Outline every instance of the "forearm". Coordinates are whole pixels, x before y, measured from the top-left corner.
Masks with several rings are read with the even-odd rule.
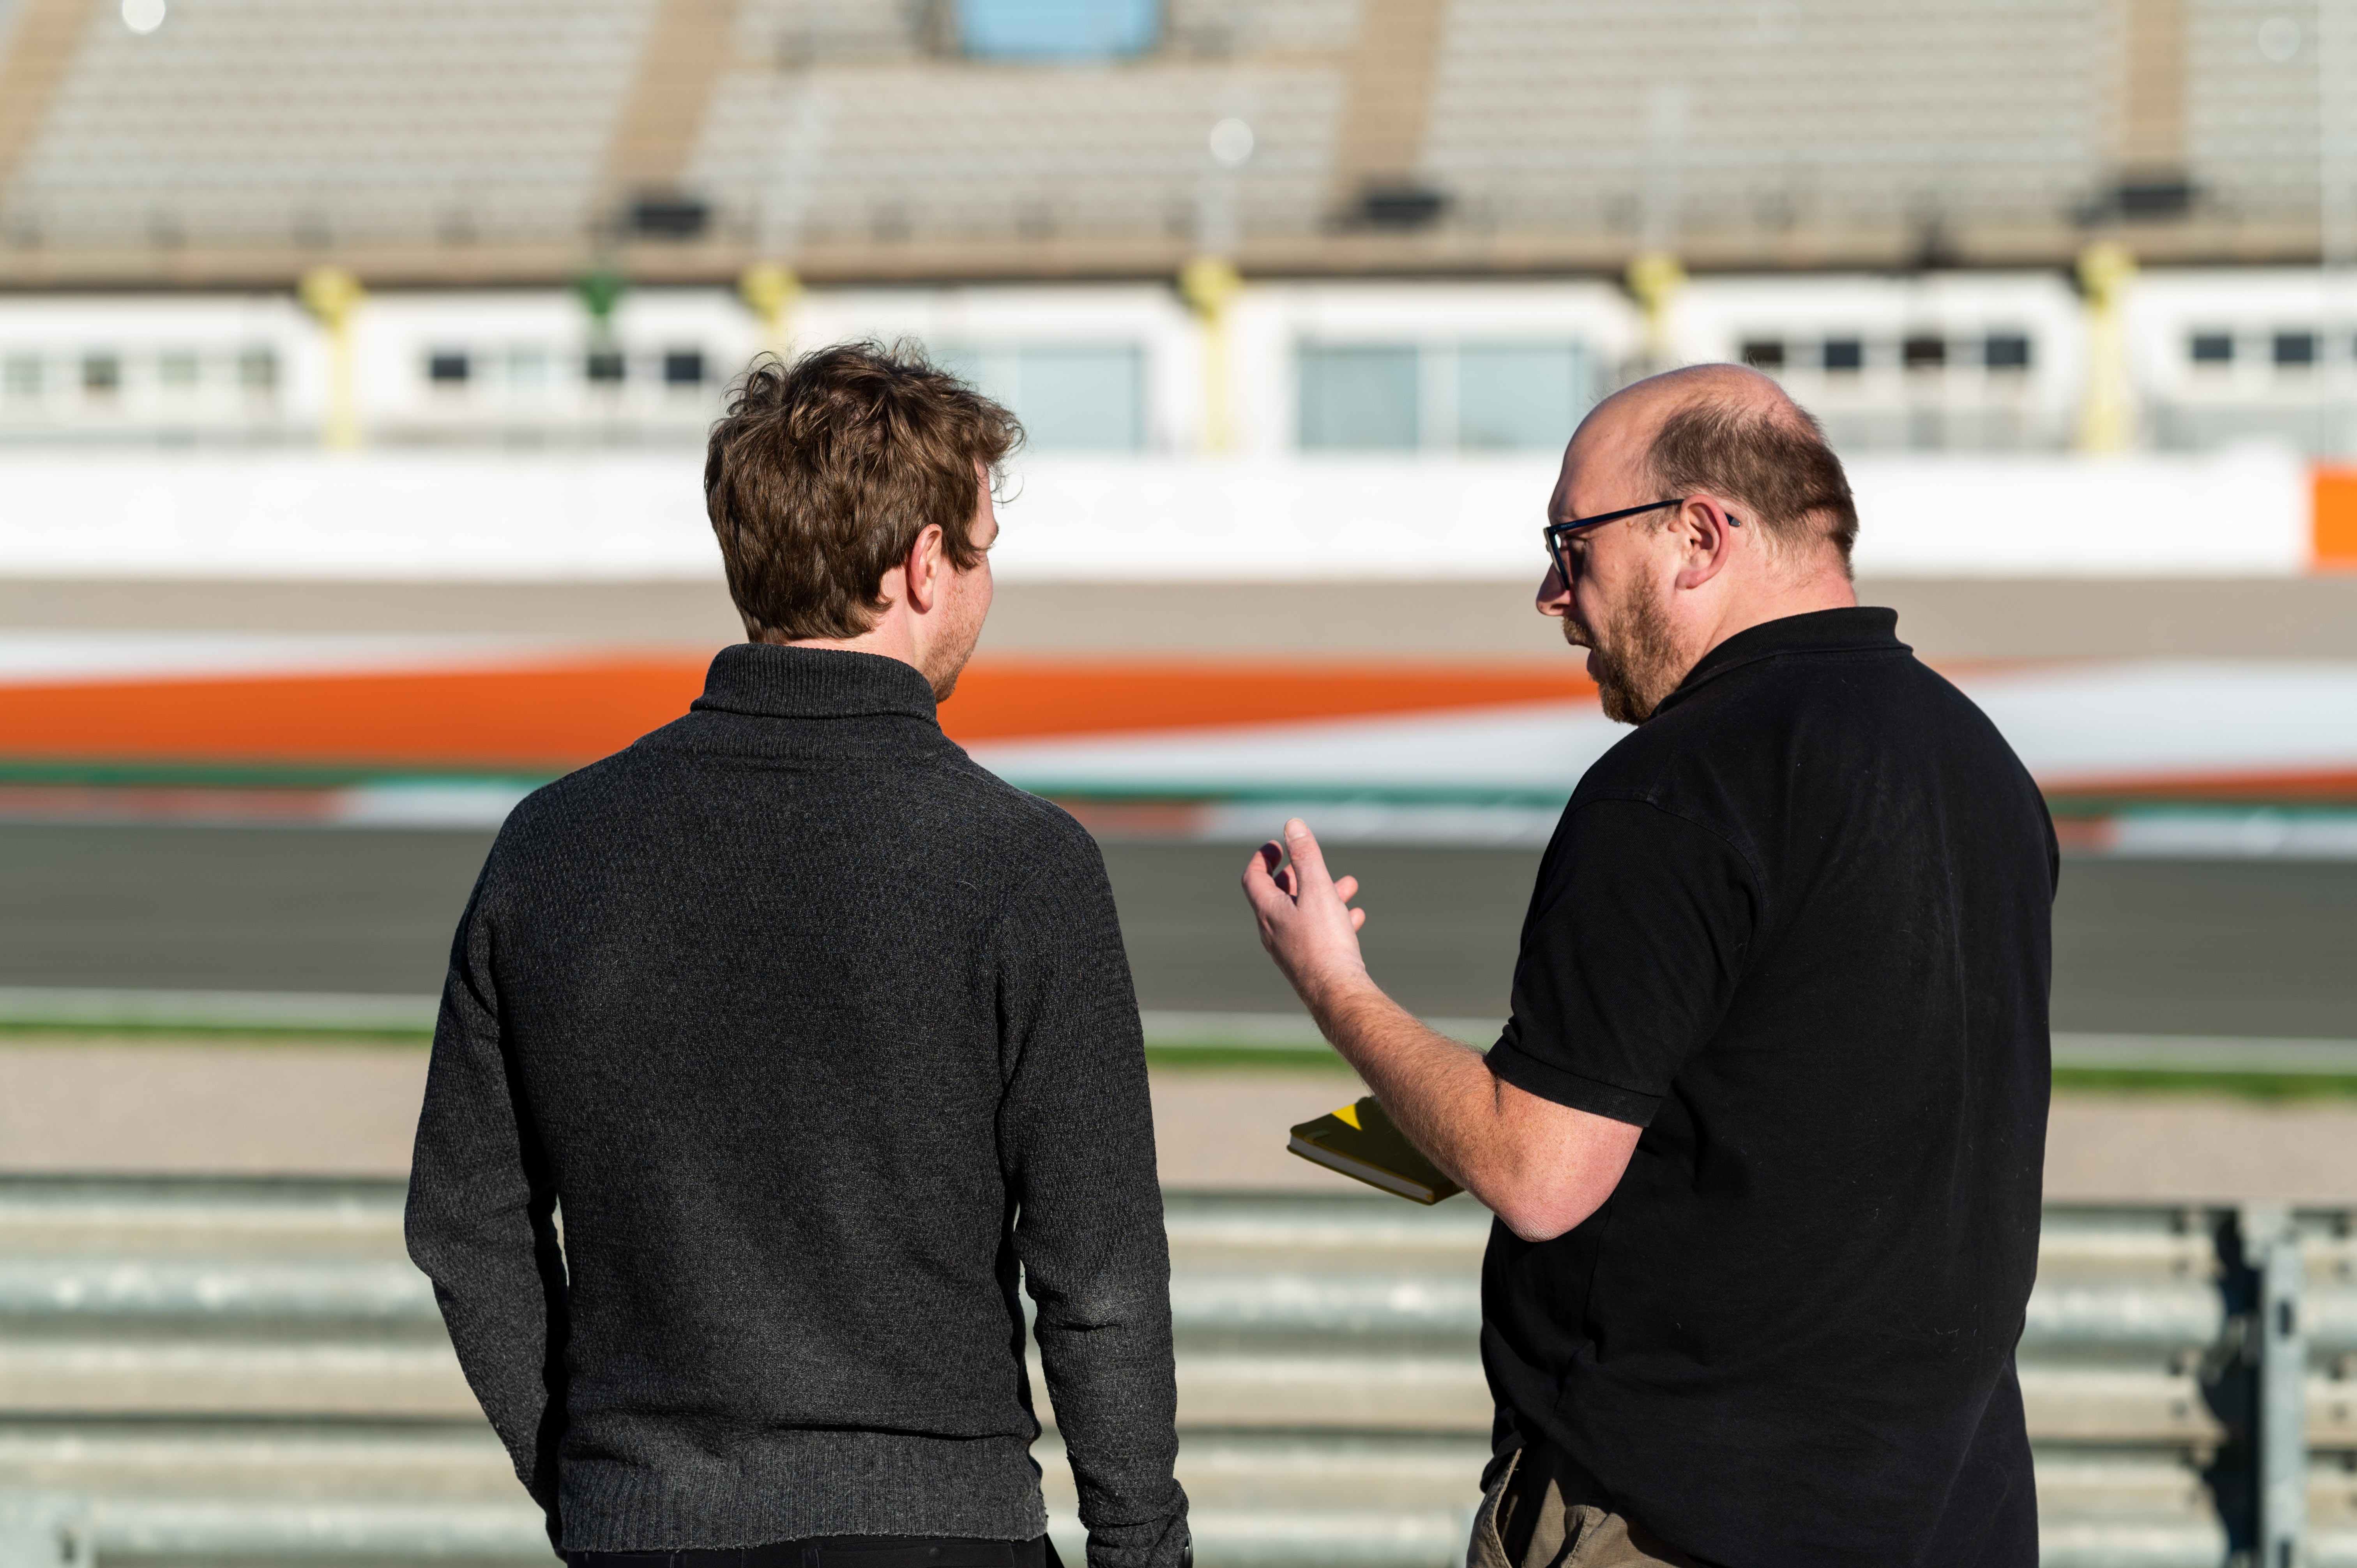
[[[564,1351],[568,1324],[565,1263],[555,1229],[553,1181],[519,1121],[489,985],[484,942],[472,904],[459,934],[431,1057],[413,1158],[404,1228],[411,1259],[430,1279],[460,1366],[515,1464],[518,1477],[548,1515],[553,1540],[558,1529],[556,1455],[564,1424]]]
[[[480,1185],[447,1182],[435,1162],[428,1160],[414,1176],[406,1225],[411,1258],[434,1283],[437,1304],[462,1370],[514,1464],[519,1478],[555,1524],[555,1459],[565,1419],[562,1393],[566,1328],[561,1253],[547,1215],[518,1208],[488,1211]]]
[[[1079,1512],[1087,1530],[1089,1568],[1180,1568],[1189,1542],[1186,1495],[1175,1478],[1176,1397],[1168,1313],[1167,1283],[1139,1294],[1125,1311],[1085,1322],[1054,1321],[1070,1314],[1070,1302],[1043,1302],[1036,1328],[1049,1395],[1079,1496]]]
[[[1151,1098],[1135,1001],[1109,887],[1096,866],[1087,877],[1039,877],[1009,909],[999,936],[1001,1016],[1013,1065],[998,1114],[1003,1174],[1017,1205],[1015,1244],[1037,1312],[1034,1331],[1088,1533],[1088,1568],[1180,1568],[1189,1550],[1185,1496],[1176,1480],[1176,1397],[1168,1247],[1155,1148]]]
[[[1330,879],[1308,825],[1296,819],[1287,823],[1286,844],[1267,843],[1247,863],[1243,887],[1260,923],[1263,942],[1329,1039],[1372,1086],[1386,1110],[1417,1147],[1526,1240],[1547,1240],[1585,1220],[1609,1197],[1636,1145],[1639,1127],[1543,1099],[1496,1078],[1480,1053],[1427,1029],[1383,993],[1368,976],[1356,935],[1364,915],[1346,904],[1359,887],[1355,878]],[[1278,870],[1280,847],[1290,853],[1293,864]]]
[[[1188,1544],[1185,1494],[1176,1480],[1176,1393],[1167,1250],[1160,1202],[1149,1154],[1131,1166],[1056,1174],[1039,1170],[1017,1220],[1017,1247],[1038,1309],[1034,1328],[1049,1392],[1079,1493],[1080,1513],[1089,1533],[1089,1568],[1179,1568]],[[1118,1141],[1128,1149],[1147,1153],[1145,1138],[1133,1134]],[[1076,1146],[1091,1141],[1076,1130],[1068,1140]]]
[[[1304,998],[1329,1040],[1360,1074],[1393,1119],[1424,1154],[1486,1207],[1504,1217],[1516,1208],[1520,1192],[1515,1144],[1506,1126],[1499,1085],[1478,1050],[1430,1029],[1387,995],[1370,978],[1359,973],[1306,992]]]

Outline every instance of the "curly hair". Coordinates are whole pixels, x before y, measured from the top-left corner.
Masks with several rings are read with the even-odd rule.
[[[985,481],[996,487],[1005,459],[1020,445],[1024,433],[1012,413],[929,361],[919,345],[866,341],[824,348],[790,363],[765,354],[740,378],[709,438],[704,480],[707,512],[722,553],[731,595],[753,641],[854,638],[869,629],[888,602],[880,592],[884,575],[904,561],[927,526],[941,528],[945,556],[962,571],[981,560],[969,534]]]

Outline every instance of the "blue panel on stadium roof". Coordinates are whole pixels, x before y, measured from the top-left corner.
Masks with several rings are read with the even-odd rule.
[[[1160,37],[1162,0],[958,0],[961,44],[969,56],[1007,59],[1084,60],[1121,59],[1146,52]]]

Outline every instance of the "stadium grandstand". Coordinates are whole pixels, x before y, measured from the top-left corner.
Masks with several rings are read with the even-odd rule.
[[[1902,6],[1831,0],[1662,6],[1631,0],[369,0],[322,7],[270,0],[0,0],[0,441],[113,440],[685,442],[710,418],[717,389],[756,349],[852,331],[915,332],[1021,407],[1041,451],[1541,450],[1600,389],[1654,362],[1741,358],[1790,380],[1848,450],[2197,449],[2258,436],[2328,456],[2351,447],[2357,395],[2357,163],[2342,0],[2067,0]]]
[[[0,280],[12,285],[280,287],[307,266],[331,260],[382,285],[564,282],[599,252],[644,282],[727,282],[754,262],[782,259],[811,281],[1170,276],[1210,240],[1250,275],[1616,274],[1641,251],[1673,250],[1695,270],[2062,266],[2101,237],[2166,264],[2307,263],[2350,238],[2324,192],[2346,187],[2355,151],[2328,84],[2345,50],[2339,0],[1971,0],[1919,6],[1835,0],[1662,5],[1635,0],[528,0],[480,6],[456,0],[155,0],[145,31],[94,0],[12,0],[0,81]],[[1214,153],[1206,133],[1227,119],[1250,128]]]

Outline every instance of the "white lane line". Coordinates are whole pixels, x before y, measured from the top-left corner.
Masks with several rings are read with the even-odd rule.
[[[544,665],[554,660],[610,658],[619,650],[579,640],[522,636],[369,635],[0,630],[0,686],[49,686],[181,682],[238,678],[301,678],[498,670]]]

